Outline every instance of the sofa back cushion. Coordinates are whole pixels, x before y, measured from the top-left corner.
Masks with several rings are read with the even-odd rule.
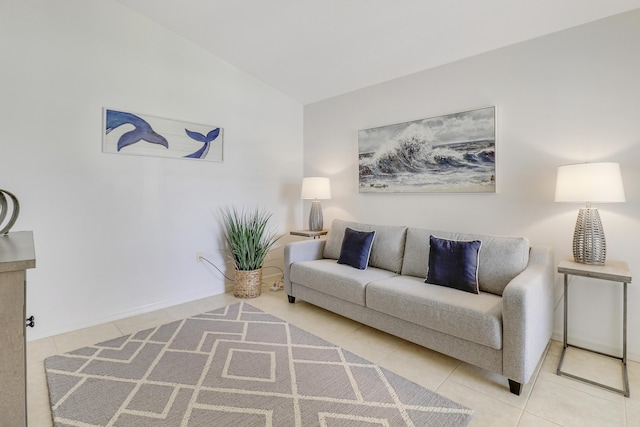
[[[429,230],[409,227],[407,231],[405,250],[401,274],[423,278],[427,276],[431,235],[445,239],[467,241],[480,240],[482,244],[479,254],[478,269],[478,282],[480,291],[501,295],[509,282],[527,267],[529,256],[529,240],[522,237],[508,237]]]
[[[331,227],[327,235],[327,239],[324,250],[323,258],[335,259],[339,258],[346,228],[365,232],[376,231],[369,260],[369,265],[391,271],[395,273],[400,273],[403,263],[403,258],[405,246],[405,241],[407,226],[385,226],[366,224],[335,219],[332,223]]]

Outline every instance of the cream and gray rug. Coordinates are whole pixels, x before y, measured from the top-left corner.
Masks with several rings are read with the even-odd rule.
[[[240,303],[46,359],[45,366],[53,417],[55,426],[151,426],[228,427],[265,426],[283,427],[290,426],[362,427],[369,426],[467,426],[474,412],[466,408],[244,302]]]

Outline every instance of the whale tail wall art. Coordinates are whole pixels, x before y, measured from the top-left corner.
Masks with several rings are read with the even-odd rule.
[[[195,159],[218,162],[223,162],[223,130],[219,127],[167,119],[141,114],[109,109],[105,108],[103,112],[103,152],[108,153],[150,156],[158,157]]]

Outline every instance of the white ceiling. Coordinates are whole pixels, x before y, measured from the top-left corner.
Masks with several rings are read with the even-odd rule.
[[[640,0],[116,0],[124,5],[157,22],[301,103],[306,104],[530,39],[640,7]]]

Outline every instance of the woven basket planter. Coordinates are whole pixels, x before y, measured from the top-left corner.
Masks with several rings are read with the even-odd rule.
[[[262,269],[246,271],[238,270],[236,268],[234,279],[234,296],[238,298],[254,298],[261,295],[262,279]]]

